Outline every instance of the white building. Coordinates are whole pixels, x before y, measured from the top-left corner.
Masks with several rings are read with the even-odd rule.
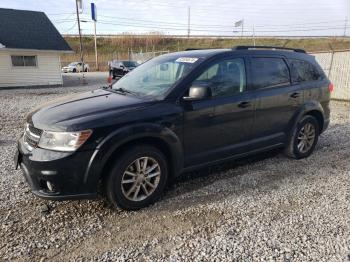
[[[6,87],[39,86],[59,86],[63,84],[60,61],[60,55],[72,51],[69,46],[45,14],[41,12],[7,9],[0,8],[0,88]]]

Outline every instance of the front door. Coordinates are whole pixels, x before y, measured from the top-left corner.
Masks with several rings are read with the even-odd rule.
[[[254,120],[254,115],[255,99],[247,90],[247,81],[245,61],[243,58],[226,58],[212,63],[192,84],[192,86],[203,85],[207,86],[211,91],[211,98],[202,101],[186,102],[192,104],[184,107],[184,135],[185,165],[197,165],[204,162],[209,162],[225,158],[241,152],[250,138]]]

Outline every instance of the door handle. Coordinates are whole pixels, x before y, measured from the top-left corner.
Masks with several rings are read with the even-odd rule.
[[[243,102],[242,101],[239,105],[238,103],[238,107],[242,108],[246,108],[251,106],[251,103],[246,101]]]
[[[299,97],[300,95],[300,93],[298,92],[294,92],[296,93],[292,93],[290,96],[290,97],[295,98]]]

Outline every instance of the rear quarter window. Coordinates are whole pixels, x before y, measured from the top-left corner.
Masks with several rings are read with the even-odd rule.
[[[294,59],[290,59],[291,68],[292,72],[292,82],[302,82],[315,81],[320,80],[324,78],[324,74],[317,69],[314,65],[306,61]]]
[[[255,89],[269,88],[286,85],[290,84],[290,79],[289,70],[285,62],[282,58],[270,58],[259,57],[257,58],[251,58],[251,66],[253,77],[253,85]]]

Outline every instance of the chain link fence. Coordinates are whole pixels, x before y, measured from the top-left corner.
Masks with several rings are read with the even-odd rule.
[[[152,58],[163,54],[169,53],[169,50],[165,51],[159,51],[147,52],[131,53],[130,58],[132,59],[130,60],[136,61],[140,64],[143,63]]]
[[[323,69],[326,74],[332,82],[334,86],[334,90],[332,94],[332,98],[339,100],[350,101],[350,50],[345,50],[343,51],[325,52],[315,53],[311,53],[311,55],[314,55],[316,59]]]
[[[332,94],[333,99],[348,101],[350,102],[350,50],[343,50],[341,51],[309,53],[314,56],[334,85],[334,90]],[[169,50],[145,52],[134,52],[130,50],[129,52],[115,52],[112,54],[99,56],[99,71],[108,71],[109,61],[116,59],[117,60],[131,60],[139,62],[137,63],[142,63],[156,56],[169,53]],[[94,56],[89,54],[85,59],[85,62],[89,64],[91,72],[92,71],[96,70]],[[62,67],[73,61],[80,61],[77,53],[75,57],[67,57],[66,60],[61,60]]]

